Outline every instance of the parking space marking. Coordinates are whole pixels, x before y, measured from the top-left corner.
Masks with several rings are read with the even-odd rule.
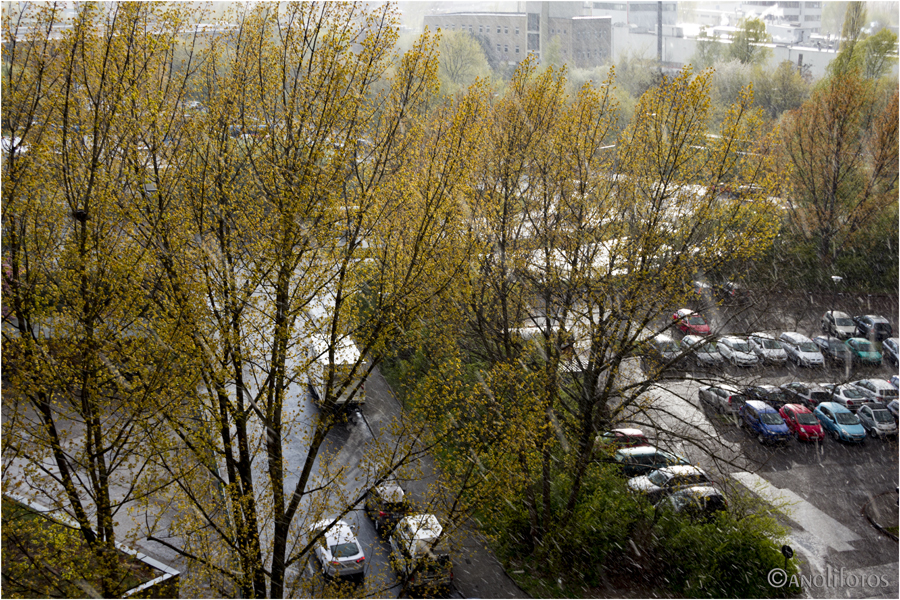
[[[807,532],[838,552],[854,551],[856,549],[849,543],[862,539],[857,534],[790,490],[776,487],[755,473],[743,472],[731,473],[731,477],[770,503],[782,507],[787,516]]]

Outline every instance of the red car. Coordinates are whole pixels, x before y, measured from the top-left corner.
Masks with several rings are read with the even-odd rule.
[[[640,429],[630,428],[621,428],[609,431],[598,436],[597,440],[604,445],[611,444],[618,448],[625,448],[650,445],[647,439]]]
[[[825,434],[823,429],[817,418],[807,407],[797,404],[785,404],[778,412],[784,420],[790,431],[795,434],[798,440],[815,441],[820,441],[824,440]]]
[[[710,326],[703,316],[687,308],[683,308],[675,312],[672,316],[673,321],[675,322],[678,329],[683,333],[689,335],[708,335],[710,332]]]

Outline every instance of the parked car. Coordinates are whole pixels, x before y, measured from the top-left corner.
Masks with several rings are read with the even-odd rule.
[[[649,446],[649,442],[641,430],[634,428],[617,428],[601,434],[595,439],[599,444],[613,446],[617,448],[628,448],[642,446]]]
[[[396,481],[388,480],[372,489],[366,498],[365,504],[366,512],[374,524],[376,532],[384,534],[391,532],[397,522],[409,512],[409,506],[402,488]]]
[[[891,365],[895,368],[900,367],[900,339],[895,337],[891,337],[884,340],[882,344],[882,350],[883,358]]]
[[[733,336],[725,336],[718,341],[718,350],[725,360],[736,366],[754,366],[758,363],[759,359],[751,350],[747,341],[739,337]]]
[[[755,434],[760,444],[771,443],[784,443],[791,439],[791,432],[778,412],[766,403],[756,400],[747,400],[740,409],[740,425],[747,428],[751,434]]]
[[[823,387],[829,395],[828,401],[837,402],[853,412],[857,411],[860,407],[870,402],[869,396],[857,387],[849,383],[847,384],[823,384]]]
[[[824,366],[824,358],[818,348],[808,337],[796,332],[783,332],[779,338],[787,354],[789,360],[800,366],[813,367],[820,366]]]
[[[689,515],[692,519],[705,520],[711,518],[718,512],[728,510],[728,499],[716,488],[708,485],[688,487],[674,492],[659,502],[656,508],[670,510],[675,513]]]
[[[894,387],[900,389],[900,376],[896,375],[892,375],[889,381]]]
[[[893,400],[898,398],[898,389],[883,379],[865,379],[852,382],[851,383],[858,388],[872,400],[885,404]]]
[[[641,447],[623,448],[615,452],[614,461],[619,465],[624,476],[629,477],[634,477],[647,474],[657,469],[669,466],[684,465],[691,465],[684,457],[650,446],[639,446]]]
[[[893,333],[892,327],[890,323],[886,318],[876,315],[863,315],[853,317],[853,322],[855,325],[855,336],[865,338],[871,341],[881,342],[885,339],[892,337]]]
[[[695,335],[708,335],[710,332],[710,326],[703,316],[687,308],[683,308],[678,310],[671,316],[677,328],[684,334]]]
[[[429,592],[449,588],[453,577],[451,558],[449,552],[449,544],[439,520],[433,514],[418,514],[405,517],[399,521],[390,537],[392,567],[398,574],[404,586],[418,592],[423,591]]]
[[[815,383],[797,382],[789,382],[780,386],[788,399],[793,403],[799,403],[813,409],[818,403],[830,400],[830,394],[821,386]]]
[[[896,424],[898,421],[898,410],[900,410],[900,401],[894,400],[887,404],[887,409],[893,417]]]
[[[648,348],[650,357],[654,360],[661,364],[673,365],[678,362],[682,352],[681,346],[677,341],[665,334],[659,334],[652,339]]]
[[[846,339],[852,337],[855,332],[855,326],[849,314],[841,311],[828,311],[821,317],[821,325],[822,331],[828,334],[841,339]]]
[[[348,580],[360,582],[364,579],[365,571],[365,557],[362,549],[349,525],[343,520],[334,521],[324,520],[313,524],[310,528],[310,535],[322,535],[314,546],[315,555],[326,578]]]
[[[825,434],[823,428],[814,414],[805,406],[798,404],[786,404],[778,411],[785,423],[798,440],[809,441],[819,441],[824,440]]]
[[[756,332],[749,336],[748,341],[750,348],[757,356],[761,362],[780,364],[786,363],[787,355],[781,343],[770,334],[762,332]]]
[[[856,442],[863,442],[866,436],[865,431],[858,418],[851,411],[839,404],[832,402],[822,402],[815,408],[814,413],[825,430],[830,434],[833,439]]]
[[[667,495],[683,488],[700,485],[709,485],[713,483],[703,470],[695,466],[670,466],[653,471],[647,475],[632,478],[627,483],[628,488],[644,495],[654,504]]]
[[[743,393],[750,399],[762,401],[771,406],[777,410],[788,401],[784,391],[777,387],[772,385],[760,385],[744,388]]]
[[[719,412],[730,414],[736,414],[740,406],[748,399],[743,394],[736,389],[726,384],[716,386],[701,386],[698,393],[700,402],[704,402]]]
[[[723,361],[723,357],[717,350],[715,342],[708,338],[695,335],[687,335],[682,340],[682,348],[686,351],[690,351],[689,357],[696,364],[700,366],[715,366],[720,365]]]
[[[856,414],[867,433],[874,438],[898,435],[897,425],[893,417],[883,404],[873,403],[861,407]]]
[[[850,350],[853,362],[872,365],[881,365],[882,360],[882,356],[871,342],[864,338],[852,337],[845,342],[847,346]]]
[[[827,336],[818,336],[812,339],[814,343],[826,359],[842,364],[848,363],[852,361],[852,355],[850,350],[844,342],[838,338]]]

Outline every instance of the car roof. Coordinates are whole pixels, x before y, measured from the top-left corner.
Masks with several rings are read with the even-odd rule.
[[[648,454],[654,454],[661,451],[660,449],[654,446],[645,445],[643,446],[638,446],[626,448],[622,448],[617,451],[617,453],[628,456]]]
[[[799,404],[786,404],[781,408],[789,408],[796,413],[813,413],[806,406]]]
[[[758,411],[769,412],[776,412],[771,406],[764,402],[759,400],[749,400],[745,402],[745,405],[749,405]]]
[[[679,316],[686,316],[692,314],[697,314],[692,310],[688,308],[681,308],[683,309],[679,309],[673,313]]]
[[[775,338],[772,334],[764,332],[755,332],[751,334],[751,337],[758,337],[756,338],[775,340]]]
[[[841,412],[850,413],[851,411],[842,405],[838,403],[834,402],[822,402],[817,405],[817,409],[820,408],[827,408],[834,412]]]
[[[863,318],[868,319],[874,322],[888,322],[888,320],[884,317],[879,315],[869,314],[870,315],[865,315],[860,318]]]
[[[410,527],[413,533],[414,539],[431,540],[437,538],[442,533],[442,528],[437,518],[431,514],[418,514],[405,517],[400,522],[407,523]]]
[[[661,333],[662,334],[658,334],[653,338],[654,340],[655,341],[666,342],[675,341],[674,338],[667,334]]]
[[[356,537],[352,530],[346,522],[342,520],[337,521],[332,524],[332,519],[326,519],[315,523],[309,529],[313,531],[320,531],[328,527],[324,537],[328,546],[356,541]]]
[[[392,480],[390,481],[386,481],[381,485],[375,488],[380,496],[387,502],[398,503],[404,500],[405,493],[397,482]]]
[[[845,312],[836,310],[832,310],[834,311],[826,311],[826,315],[827,314],[831,313],[834,317],[841,318],[850,318],[849,314]]]
[[[691,465],[675,465],[673,466],[665,467],[658,470],[671,475],[679,475],[694,474],[698,473],[706,475],[706,474],[701,468]]]
[[[877,378],[870,378],[868,379],[863,379],[852,382],[853,383],[869,382],[878,388],[893,389],[897,389],[888,381],[883,379]]]
[[[639,429],[635,428],[617,428],[610,431],[614,432],[618,432],[624,435],[629,436],[644,436],[643,432]]]
[[[707,485],[698,485],[696,486],[692,486],[673,492],[673,495],[684,496],[691,496],[697,498],[715,496],[724,496],[717,488]]]
[[[808,337],[798,332],[783,332],[781,335],[782,338],[790,339],[796,341],[812,341]]]

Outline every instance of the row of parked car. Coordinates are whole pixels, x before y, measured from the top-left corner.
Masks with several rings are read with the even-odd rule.
[[[891,382],[879,379],[867,379],[841,384],[819,384],[803,382],[789,382],[778,387],[770,385],[749,386],[741,390],[727,384],[702,386],[699,392],[699,400],[719,412],[737,416],[739,425],[747,427],[762,443],[785,442],[794,439],[809,441],[823,440],[827,432],[835,439],[847,441],[863,441],[867,435],[878,437],[896,436],[898,431],[898,377],[894,376]]]
[[[438,518],[431,514],[412,514],[404,492],[397,481],[389,480],[373,488],[366,498],[365,509],[375,526],[376,532],[387,537],[391,548],[390,563],[408,590],[420,592],[449,588],[453,577],[448,541]],[[365,554],[351,527],[344,520],[327,520],[314,524],[310,531],[311,535],[319,535],[319,541],[315,546],[315,554],[323,574],[327,579],[360,583],[364,580],[366,569]]]
[[[900,365],[900,339],[892,337],[892,327],[885,318],[874,315],[863,315],[852,319],[838,311],[827,311],[822,318],[822,328],[828,334],[812,339],[798,332],[783,332],[777,338],[772,334],[764,332],[753,333],[746,337],[727,335],[714,339],[710,337],[711,329],[704,316],[689,309],[681,309],[672,314],[674,326],[685,334],[680,343],[668,335],[660,334],[653,339],[650,350],[656,359],[669,364],[688,359],[700,366],[720,366],[724,361],[736,366],[749,367],[762,363],[780,365],[790,362],[802,367],[823,367],[827,360],[877,366],[885,361],[894,366]],[[872,340],[882,342],[880,350]],[[846,323],[854,324],[852,331]]]
[[[627,485],[630,490],[644,496],[658,508],[680,513],[687,513],[693,516],[706,516],[728,508],[728,500],[703,469],[692,464],[683,457],[651,445],[640,429],[631,428],[619,428],[598,436],[598,443],[615,448],[613,459],[624,476],[628,477]]]

